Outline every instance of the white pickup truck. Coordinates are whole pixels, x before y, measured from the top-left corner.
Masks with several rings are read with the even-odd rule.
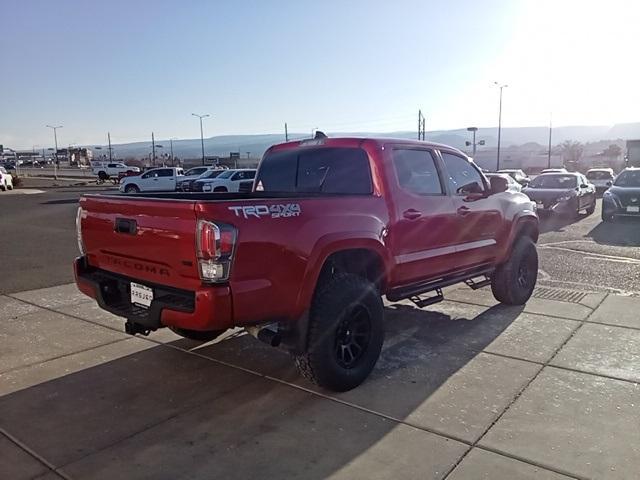
[[[120,162],[106,163],[97,163],[93,162],[92,165],[92,172],[99,177],[104,179],[108,178],[117,177],[122,173],[140,173],[140,167],[130,166]]]
[[[164,167],[148,170],[140,175],[126,177],[121,180],[119,190],[126,193],[151,192],[161,192],[159,191],[171,192],[176,191],[178,182],[184,177],[184,172],[182,168],[176,167]]]

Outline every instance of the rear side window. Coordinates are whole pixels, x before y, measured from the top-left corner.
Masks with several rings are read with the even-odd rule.
[[[258,175],[256,184],[260,190],[271,192],[318,192],[340,194],[371,194],[373,190],[368,157],[364,150],[357,148],[335,148],[328,147],[312,149],[304,148],[271,153],[263,159]]]
[[[158,173],[157,177],[169,177],[173,176],[173,170],[171,169],[161,169],[157,171]]]
[[[444,193],[434,158],[430,152],[425,150],[397,149],[393,151],[393,162],[400,187],[409,192],[420,195],[440,195]]]

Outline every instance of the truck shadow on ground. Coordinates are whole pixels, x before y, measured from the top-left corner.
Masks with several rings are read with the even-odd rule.
[[[499,336],[519,315],[523,308],[499,306],[487,308],[451,304],[446,315],[433,306],[423,311],[402,303],[385,307],[387,335],[383,353],[371,377],[358,388],[340,395],[318,390],[322,396],[311,393],[317,389],[297,375],[288,354],[258,342],[247,335],[233,334],[213,344],[199,344],[183,339],[162,346],[135,340],[141,350],[70,374],[64,367],[48,381],[0,396],[0,426],[73,478],[292,478],[321,479],[340,471],[346,478],[357,476],[358,462],[372,461],[361,454],[374,447],[376,454],[393,457],[393,448],[405,447],[411,451],[418,451],[442,472],[453,462],[445,453],[460,444],[419,430],[418,449],[414,431],[389,419],[393,418],[437,431],[439,419],[442,399],[429,399],[461,369],[478,360],[479,352]],[[485,418],[487,425],[459,425],[464,432],[470,429],[470,443],[496,418],[491,398],[466,398],[469,404],[478,405],[494,417]],[[486,364],[474,371],[474,379],[483,376],[490,396],[494,389],[495,372]]]
[[[613,222],[601,222],[585,236],[593,239],[593,241],[599,244],[615,246],[629,246],[636,247],[640,246],[640,219],[634,218],[617,218]]]
[[[567,215],[540,213],[539,216],[539,230],[541,234],[552,232],[562,232],[567,227],[588,218],[590,216],[583,213],[573,217]]]

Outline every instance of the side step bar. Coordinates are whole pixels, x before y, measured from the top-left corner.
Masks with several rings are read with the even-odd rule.
[[[409,299],[413,302],[420,308],[437,303],[443,300],[442,288],[463,282],[474,290],[489,285],[491,282],[490,276],[493,272],[493,268],[489,267],[465,272],[459,274],[446,277],[429,282],[411,285],[390,291],[386,296],[388,300],[393,302],[405,299]],[[436,295],[426,298],[420,298],[420,295],[435,291]],[[484,277],[484,279],[479,281],[473,279],[479,277]]]

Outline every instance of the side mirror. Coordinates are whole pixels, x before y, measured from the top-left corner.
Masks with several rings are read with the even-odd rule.
[[[505,178],[497,176],[491,176],[490,179],[491,193],[494,194],[503,192],[507,191],[509,186],[508,182]]]
[[[467,195],[482,194],[483,192],[482,187],[477,183],[479,182],[471,182],[469,183],[464,185],[458,188],[456,191],[459,194]]]

